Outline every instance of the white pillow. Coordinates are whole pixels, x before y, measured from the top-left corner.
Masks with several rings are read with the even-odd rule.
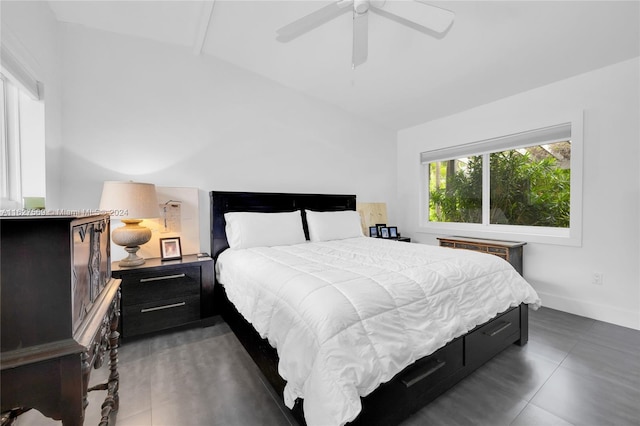
[[[349,211],[340,211],[320,212],[305,210],[309,233],[310,241],[315,242],[350,238],[363,236],[360,215],[357,211],[347,210]]]
[[[301,211],[293,211],[295,212],[275,213],[241,212],[224,213],[226,224],[225,231],[230,248],[244,248],[299,244],[306,241],[302,222]]]

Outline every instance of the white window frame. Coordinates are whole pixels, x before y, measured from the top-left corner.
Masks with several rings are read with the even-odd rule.
[[[0,174],[0,208],[5,209],[15,209],[22,207],[21,174],[20,130],[19,105],[19,89],[0,73],[0,76],[4,86],[0,109]]]
[[[29,168],[22,165],[28,158],[22,158],[22,146],[26,131],[21,136],[21,126],[29,126],[33,123],[21,123],[21,95],[35,101],[42,101],[44,96],[43,85],[35,76],[34,69],[37,63],[17,39],[10,31],[3,28],[3,35],[0,45],[0,76],[4,83],[4,95],[0,99],[1,106],[0,113],[2,118],[0,122],[0,209],[20,209],[23,204],[23,171]],[[44,116],[42,120],[41,127],[44,128]]]
[[[437,234],[460,235],[473,237],[514,240],[562,245],[577,246],[582,245],[582,195],[583,155],[583,116],[582,111],[570,114],[569,119],[551,123],[547,126],[524,130],[520,132],[476,142],[420,153],[421,171],[419,229],[424,232]],[[489,153],[561,141],[567,138],[557,136],[562,126],[569,127],[571,147],[570,177],[571,181],[570,198],[570,228],[561,228],[532,226],[489,224],[490,196]],[[483,223],[467,223],[433,222],[429,220],[429,163],[463,157],[483,154]]]

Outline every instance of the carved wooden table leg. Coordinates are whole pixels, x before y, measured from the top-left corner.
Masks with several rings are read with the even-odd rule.
[[[114,302],[115,306],[114,313],[111,319],[110,327],[109,342],[110,353],[109,354],[109,364],[110,374],[108,379],[107,388],[108,393],[102,405],[101,413],[102,417],[99,426],[107,426],[109,422],[109,417],[111,413],[117,411],[119,408],[119,374],[117,370],[118,360],[119,335],[118,328],[120,313],[120,293],[119,291]]]

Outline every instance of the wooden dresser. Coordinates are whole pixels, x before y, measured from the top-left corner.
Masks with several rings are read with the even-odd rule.
[[[452,236],[454,237],[438,237],[440,246],[484,252],[498,256],[508,261],[516,270],[521,275],[523,275],[523,247],[527,242],[520,242],[486,239]]]
[[[111,412],[118,409],[118,384],[117,359],[120,280],[111,278],[110,245],[110,222],[108,215],[54,216],[0,217],[1,374],[2,390],[0,397],[3,424],[11,424],[16,415],[32,408],[53,419],[62,421],[65,426],[82,425],[87,404],[87,392],[93,390],[107,390],[107,396],[102,406],[92,408],[101,411],[101,425],[106,425]],[[91,370],[102,366],[108,353],[109,382],[87,389]]]

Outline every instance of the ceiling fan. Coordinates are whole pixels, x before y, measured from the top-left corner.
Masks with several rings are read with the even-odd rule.
[[[332,3],[277,30],[277,40],[283,42],[290,41],[349,11],[353,11],[353,34],[352,65],[353,69],[367,60],[368,52],[368,12],[370,11],[399,23],[435,37],[442,37],[450,28],[454,19],[454,13],[448,10],[425,3],[419,0],[410,1],[378,0],[337,0]]]

